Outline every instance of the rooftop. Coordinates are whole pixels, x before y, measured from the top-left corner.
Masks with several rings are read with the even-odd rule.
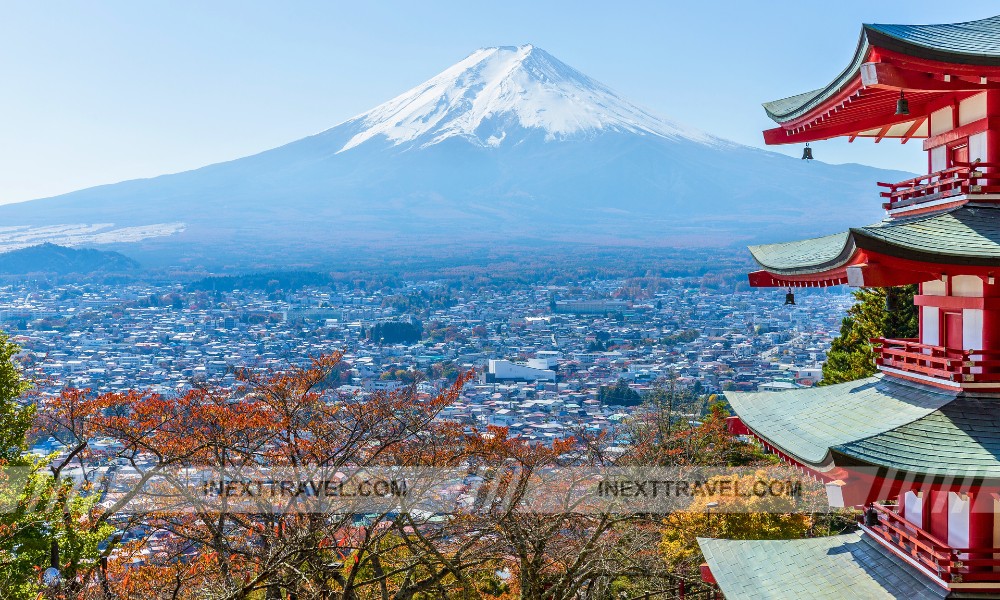
[[[892,377],[879,375],[868,379],[822,387],[766,393],[727,392],[726,396],[746,427],[773,448],[818,471],[829,471],[836,467],[859,467],[888,468],[913,477],[1000,480],[1000,421],[994,416],[1000,404],[1000,393],[953,392]]]
[[[792,540],[732,540],[699,538],[698,542],[714,577],[726,598],[732,600],[772,598],[781,599],[839,600],[845,598],[926,600],[945,598],[946,590],[938,587],[864,535],[854,534]]]
[[[854,55],[846,68],[825,87],[764,103],[765,112],[782,127],[764,132],[768,144],[793,143],[845,135],[882,138],[893,137],[904,139],[929,136],[926,124],[928,105],[943,94],[981,91],[1000,88],[1000,15],[963,23],[925,25],[863,24]],[[895,102],[901,90],[906,90],[910,106],[910,115],[895,115]]]
[[[794,285],[791,279],[787,283],[781,278],[824,274],[828,284],[846,283],[847,279],[846,267],[868,263],[872,254],[936,265],[976,267],[995,267],[1000,259],[1000,206],[966,203],[956,208],[914,216],[891,217],[879,223],[828,236],[784,243],[750,246],[754,259],[766,270],[762,275],[751,274],[751,284],[755,286]],[[915,282],[933,279],[935,275],[921,272]]]
[[[758,393],[726,392],[726,397],[744,424],[754,433],[782,452],[819,470],[833,467],[831,449],[848,447],[851,443],[870,438],[917,421],[954,400],[957,394],[929,387],[879,375],[874,377],[841,384],[798,390]]]

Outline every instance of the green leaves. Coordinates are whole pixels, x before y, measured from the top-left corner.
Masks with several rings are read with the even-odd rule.
[[[868,288],[855,291],[853,295],[858,302],[850,308],[842,322],[840,336],[834,339],[823,367],[824,378],[820,385],[828,385],[856,380],[873,375],[877,370],[873,361],[870,339],[875,337],[910,338],[919,336],[919,323],[917,310],[913,303],[913,297],[918,289],[917,285],[887,288]]]
[[[22,454],[26,447],[27,434],[32,424],[35,408],[33,404],[21,405],[21,397],[32,386],[22,378],[14,357],[21,349],[15,344],[11,343],[6,335],[0,333],[0,461],[7,465],[22,465],[27,463]]]

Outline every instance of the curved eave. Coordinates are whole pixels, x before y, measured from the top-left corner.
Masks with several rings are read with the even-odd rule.
[[[752,272],[747,276],[751,287],[824,287],[851,283],[850,268],[872,269],[867,263],[874,258],[869,253],[859,249],[851,231],[831,236],[781,244],[773,244],[749,247],[756,261],[765,269]],[[900,285],[895,280],[902,276],[907,280],[901,283],[920,282],[934,277],[923,272],[913,273],[905,269],[895,273],[879,273],[878,280],[885,281],[887,276],[893,279],[892,285]]]
[[[965,468],[961,464],[947,465],[934,465],[927,462],[911,462],[907,464],[900,464],[890,459],[859,458],[855,452],[838,448],[831,448],[829,455],[830,466],[828,470],[838,473],[851,472],[877,476],[893,481],[918,482],[922,484],[949,485],[959,487],[973,485],[980,486],[985,485],[1000,486],[1000,466],[981,468]],[[922,451],[912,447],[910,452],[934,452],[937,447]]]
[[[765,103],[764,110],[780,127],[764,131],[766,144],[783,144],[826,139],[842,136],[861,137],[910,139],[929,135],[926,119],[932,108],[943,96],[972,94],[985,89],[996,89],[1000,71],[1000,16],[983,20],[945,25],[893,25],[867,24],[863,26],[853,58],[847,67],[828,85],[820,89]],[[895,104],[900,90],[905,90],[911,107],[909,115],[895,115]],[[893,79],[893,63],[923,65],[909,75]],[[929,84],[931,72],[940,78],[945,74],[966,76],[965,82],[960,84],[958,79]],[[988,75],[992,81],[979,80]]]
[[[857,267],[873,275],[864,279],[864,285],[899,285],[930,280],[945,270],[966,269],[971,274],[1000,267],[1000,207],[968,204],[948,211],[906,219],[892,219],[871,226],[855,228],[840,234],[787,243],[750,246],[751,253],[763,270],[749,274],[752,287],[819,286],[846,283],[850,280],[849,268]]]
[[[867,60],[871,47],[878,47],[912,57],[959,65],[1000,67],[1000,15],[985,19],[961,23],[934,25],[864,24],[851,62],[831,83],[820,89],[769,102],[763,104],[768,116],[777,123],[785,123],[802,116],[834,95],[859,76],[861,65]]]
[[[789,97],[763,103],[764,108],[769,118],[780,124],[791,121],[806,114],[843,90],[854,81],[858,80],[861,66],[867,59],[870,48],[863,28],[851,63],[828,85],[819,89]]]
[[[827,473],[839,466],[835,461],[832,453],[828,448],[821,456],[815,455],[809,458],[791,451],[772,439],[765,433],[757,430],[744,422],[744,425],[751,435],[770,452],[775,454],[784,459],[796,463],[820,474]],[[774,392],[778,394],[787,392]]]
[[[952,400],[956,394],[881,376],[829,386],[779,392],[741,393],[728,391],[725,396],[745,427],[756,437],[775,450],[801,464],[819,472],[825,472],[837,466],[831,455],[831,449],[865,438],[869,438],[917,420]]]
[[[810,598],[814,600],[839,600],[845,598],[863,598],[869,600],[941,600],[948,592],[935,584],[932,579],[897,557],[869,536],[856,533],[801,539],[773,540],[738,540],[697,538],[698,543],[712,577],[728,600],[756,600],[762,598]]]
[[[758,264],[771,274],[792,277],[802,275],[811,275],[836,270],[849,264],[856,254],[856,247],[849,231],[837,234],[791,242],[750,246],[749,250]]]

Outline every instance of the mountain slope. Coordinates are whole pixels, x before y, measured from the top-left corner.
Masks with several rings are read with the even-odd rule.
[[[380,136],[396,145],[427,147],[452,137],[459,137],[481,147],[515,143],[524,137],[507,134],[535,130],[543,131],[547,141],[611,132],[654,135],[667,138],[681,138],[709,143],[713,138],[699,131],[682,127],[654,116],[625,100],[603,85],[531,45],[480,49],[439,75],[344,124],[361,129],[341,148],[341,153]]]
[[[131,271],[140,267],[137,262],[119,253],[89,249],[75,249],[46,243],[0,254],[0,274],[52,273],[60,274],[77,273],[116,272]]]
[[[21,238],[70,233],[73,243],[117,243],[136,256],[151,255],[209,262],[298,262],[320,260],[338,246],[370,250],[388,246],[524,243],[541,240],[640,245],[717,245],[746,240],[770,240],[821,234],[882,218],[874,180],[902,180],[908,175],[860,166],[810,163],[732,143],[651,115],[536,47],[485,48],[402,95],[322,133],[256,155],[179,174],[97,187],[53,198],[0,207],[0,222],[19,226]]]

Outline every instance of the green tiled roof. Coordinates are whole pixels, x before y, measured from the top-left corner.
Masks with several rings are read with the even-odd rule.
[[[863,28],[854,57],[849,65],[826,87],[769,102],[763,103],[763,107],[770,118],[779,123],[790,121],[801,116],[830,97],[835,95],[856,77],[868,53],[869,45]]]
[[[1000,206],[966,204],[951,210],[932,214],[906,218],[892,218],[870,226],[854,228],[847,232],[823,237],[785,243],[754,246],[749,248],[756,261],[769,272],[781,275],[792,275],[821,272],[839,267],[847,262],[856,249],[866,249],[897,257],[939,264],[986,266],[1000,266]]]
[[[918,260],[942,264],[964,264],[986,266],[1000,266],[1000,207],[967,204],[951,211],[903,220],[885,221],[875,225],[851,229],[858,247]]]
[[[885,48],[925,58],[966,64],[987,65],[1000,65],[1000,15],[979,20],[950,24],[924,25],[870,24],[864,26],[866,36],[871,44]]]
[[[824,88],[821,88],[793,96],[763,103],[765,110],[772,119],[781,122],[778,116],[790,113],[807,104],[812,100],[823,95]]]
[[[783,123],[801,116],[841,90],[849,82],[854,80],[872,45],[917,57],[945,62],[962,64],[1000,66],[1000,16],[956,24],[922,25],[864,24],[851,64],[824,88],[763,104],[770,118],[779,123]]]
[[[956,394],[878,375],[871,378],[835,385],[780,392],[747,393],[727,392],[726,398],[747,427],[789,455],[814,466],[821,466],[828,462],[830,449],[890,431],[926,416],[954,399]]]
[[[908,424],[862,439],[839,445],[833,448],[837,464],[843,464],[842,455],[862,462],[929,476],[973,478],[1000,478],[1000,397],[988,397],[969,395],[961,395],[952,402]]]
[[[749,249],[756,261],[771,272],[790,275],[800,272],[814,272],[836,268],[847,262],[853,253],[854,247],[848,231],[832,235],[793,242],[752,246]]]
[[[927,600],[944,598],[947,591],[933,584],[929,579],[888,553],[866,536],[855,533],[827,537],[792,540],[728,540],[699,538],[698,543],[714,576],[727,600],[840,600],[851,598],[870,600]]]

